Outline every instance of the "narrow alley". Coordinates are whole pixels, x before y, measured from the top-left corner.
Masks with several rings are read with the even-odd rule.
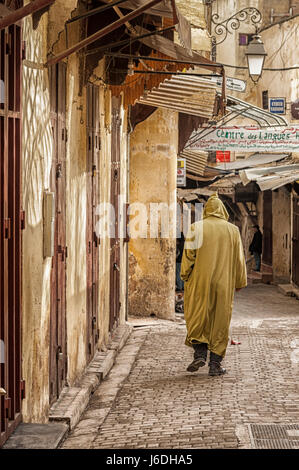
[[[299,322],[299,0],[52,0],[0,0],[0,450],[109,449],[155,449],[157,453],[174,449],[285,449],[299,449]],[[52,455],[69,455],[59,450]]]
[[[236,294],[233,313],[232,330],[234,339],[242,344],[229,346],[224,360],[227,374],[221,377],[209,377],[207,365],[195,373],[189,373],[185,370],[192,356],[192,350],[184,345],[185,331],[183,316],[178,314],[175,322],[150,318],[146,319],[129,319],[135,326],[132,334],[119,355],[114,366],[107,378],[94,393],[86,410],[78,424],[61,446],[65,449],[75,448],[110,449],[165,448],[183,449],[210,448],[299,448],[298,429],[299,403],[298,386],[299,346],[298,299],[284,296],[272,285],[257,284],[249,286]],[[259,430],[253,426],[263,424]]]

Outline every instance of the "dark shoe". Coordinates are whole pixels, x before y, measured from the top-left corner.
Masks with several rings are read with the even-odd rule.
[[[193,360],[193,362],[189,364],[188,368],[187,366],[187,371],[189,372],[193,372],[197,371],[200,367],[203,367],[206,363],[205,359],[200,357],[198,358]]]
[[[210,363],[209,366],[209,375],[212,376],[217,376],[222,375],[226,373],[226,369],[222,367],[219,363]]]
[[[194,352],[194,359],[192,363],[187,367],[187,371],[189,372],[193,372],[197,371],[199,367],[203,367],[205,365],[207,357],[207,344],[205,343],[195,343],[191,346],[193,346]]]
[[[209,375],[212,376],[217,376],[222,375],[226,373],[226,369],[222,367],[221,366],[222,356],[220,356],[212,352],[210,354],[209,371]]]

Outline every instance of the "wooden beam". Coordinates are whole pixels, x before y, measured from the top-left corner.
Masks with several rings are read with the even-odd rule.
[[[5,28],[17,22],[23,18],[44,8],[52,4],[56,0],[34,0],[23,7],[13,11],[4,17],[0,18],[0,30]]]
[[[71,47],[56,56],[51,58],[46,62],[45,66],[48,67],[59,62],[73,53],[76,52],[92,43],[108,34],[116,29],[120,26],[133,19],[141,14],[153,6],[161,2],[161,0],[152,0],[147,3],[133,11],[116,21],[100,30]]]

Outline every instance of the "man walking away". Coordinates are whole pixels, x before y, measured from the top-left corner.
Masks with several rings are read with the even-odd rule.
[[[208,350],[210,350],[209,375],[223,375],[227,371],[221,367],[221,362],[226,352],[228,341],[234,294],[235,289],[239,290],[247,285],[247,279],[246,266],[239,229],[228,221],[229,216],[223,204],[215,193],[208,200],[205,206],[202,220],[192,224],[186,239],[182,260],[181,277],[185,282],[184,309],[187,331],[185,344],[194,348],[194,361],[188,366],[187,371],[194,372],[200,367],[205,365]]]
[[[254,271],[260,271],[261,265],[262,242],[262,233],[261,233],[258,225],[254,226],[255,231],[254,236],[250,245],[249,248],[250,253],[254,255],[255,263],[256,267],[255,267]]]

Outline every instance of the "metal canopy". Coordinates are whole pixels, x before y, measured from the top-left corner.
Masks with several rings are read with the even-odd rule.
[[[294,164],[292,165],[285,165],[273,167],[258,168],[245,170],[241,170],[239,174],[243,184],[244,185],[248,184],[251,181],[256,181],[262,191],[269,190],[269,189],[273,190],[292,182],[299,180],[299,164]]]
[[[146,105],[156,106],[164,108],[171,109],[184,113],[204,117],[208,119],[212,118],[214,114],[216,97],[216,85],[206,81],[200,77],[196,77],[180,75],[181,76],[173,76],[169,79],[167,79],[157,87],[147,92],[136,101]]]
[[[227,96],[227,110],[231,112],[224,118],[230,117],[231,118],[241,115],[258,123],[260,127],[268,127],[287,126],[288,124],[286,120],[282,116],[273,114],[268,111],[258,107],[252,104],[232,96]]]
[[[289,154],[270,154],[256,153],[248,157],[248,158],[231,162],[223,163],[215,165],[213,168],[221,170],[237,170],[247,168],[254,167],[258,165],[263,165],[268,163],[272,163],[276,161],[280,161],[289,156]]]

